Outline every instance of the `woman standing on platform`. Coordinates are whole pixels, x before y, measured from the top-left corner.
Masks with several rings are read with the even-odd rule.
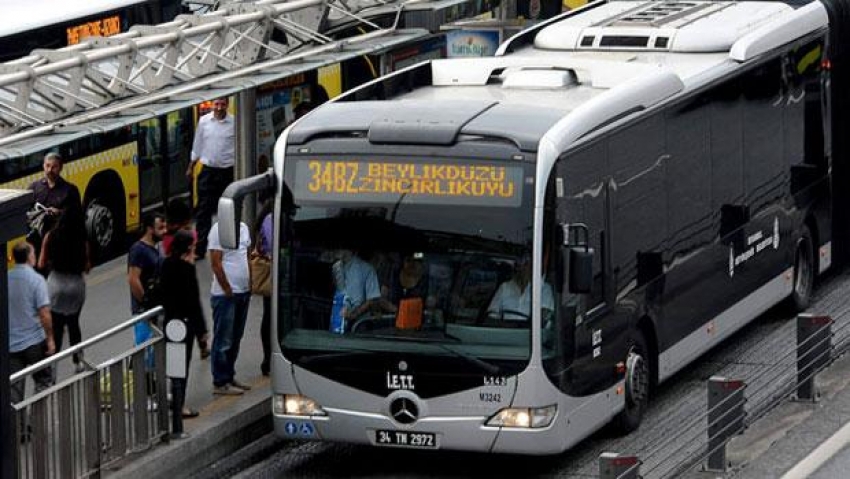
[[[169,256],[162,263],[160,282],[163,294],[163,304],[166,314],[166,321],[177,319],[185,323],[188,333],[184,340],[186,373],[184,378],[171,378],[172,390],[172,439],[182,439],[190,436],[183,429],[183,418],[197,417],[198,412],[184,407],[192,351],[193,341],[196,336],[207,333],[206,323],[204,319],[195,265],[195,240],[193,232],[179,229],[174,235]]]
[[[81,342],[80,314],[86,298],[86,287],[84,275],[90,271],[91,265],[85,224],[81,208],[67,208],[61,214],[55,226],[45,235],[38,261],[38,268],[42,271],[49,271],[47,282],[56,348],[58,353],[62,346],[65,328],[67,328],[71,347]],[[77,373],[84,369],[80,354],[74,354],[73,359]]]

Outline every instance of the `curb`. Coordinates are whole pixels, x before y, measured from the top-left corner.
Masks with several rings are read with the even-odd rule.
[[[127,459],[105,470],[105,477],[127,479],[150,479],[154,477],[187,477],[197,472],[240,449],[246,445],[272,432],[273,426],[270,408],[270,391],[265,381],[242,396],[234,397],[218,397],[202,409],[200,418],[185,421],[186,429],[192,436],[188,439],[161,443],[145,451],[130,455]]]

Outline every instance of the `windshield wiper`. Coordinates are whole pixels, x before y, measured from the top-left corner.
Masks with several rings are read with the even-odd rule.
[[[300,360],[300,364],[308,364],[317,361],[322,361],[330,359],[340,359],[349,358],[355,356],[360,356],[375,353],[373,351],[362,349],[353,349],[349,350],[335,352],[313,355],[305,357]]]
[[[501,371],[498,366],[462,351],[457,350],[442,343],[442,339],[447,338],[461,344],[461,339],[448,333],[443,333],[444,337],[431,337],[400,335],[369,335],[368,337],[378,338],[382,339],[399,340],[422,343],[433,344],[456,357],[462,358],[468,362],[477,366],[486,372],[491,375],[496,375]]]
[[[478,366],[490,375],[496,375],[500,372],[500,368],[498,366],[483,360],[477,357],[450,347],[444,344],[436,344],[442,349],[451,353],[456,356],[464,359],[473,364]]]
[[[462,342],[461,339],[447,333],[444,333],[440,336],[417,336],[401,334],[396,335],[394,334],[390,334],[358,333],[357,337],[407,341],[422,343],[439,343],[447,339],[451,340],[458,343]]]

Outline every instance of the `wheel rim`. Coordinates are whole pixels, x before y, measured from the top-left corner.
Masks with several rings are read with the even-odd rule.
[[[808,252],[808,243],[805,241],[801,241],[797,248],[794,290],[798,297],[803,298],[808,297],[811,287],[811,275],[812,267]]]
[[[645,403],[648,397],[649,383],[649,374],[646,361],[639,351],[632,349],[629,354],[627,361],[626,390],[628,399],[633,407]]]
[[[86,213],[87,230],[90,236],[100,248],[105,248],[111,243],[113,235],[114,223],[113,215],[110,209],[96,202],[89,203]]]

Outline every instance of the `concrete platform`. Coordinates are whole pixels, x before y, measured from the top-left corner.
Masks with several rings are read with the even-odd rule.
[[[170,441],[130,456],[107,471],[106,478],[148,479],[163,477],[177,478],[189,476],[267,434],[272,430],[269,382],[267,377],[250,382],[252,389],[241,396],[212,396],[211,382],[209,388],[210,400],[199,408],[200,416],[184,422],[185,430],[192,436],[186,439]]]
[[[260,336],[262,301],[260,297],[252,296],[245,332],[236,366],[236,377],[242,382],[251,385],[252,389],[242,396],[214,396],[209,359],[200,359],[198,348],[194,346],[188,381],[186,405],[201,412],[199,417],[185,420],[184,425],[191,438],[157,445],[147,450],[134,453],[117,464],[108,466],[106,477],[152,479],[161,477],[180,478],[189,476],[248,443],[272,431],[269,379],[261,375],[262,350]],[[89,337],[129,318],[129,292],[126,280],[126,255],[97,267],[87,279],[87,299],[80,319],[84,338]],[[201,300],[210,332],[213,327],[209,296],[211,273],[209,261],[198,261],[196,266],[200,288]]]

